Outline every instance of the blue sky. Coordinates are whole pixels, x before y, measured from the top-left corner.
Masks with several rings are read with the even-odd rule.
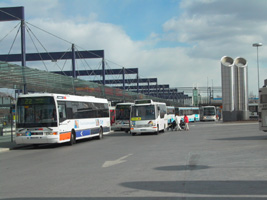
[[[248,61],[248,74],[249,92],[257,95],[257,74],[256,49],[252,47],[253,43],[260,42],[264,45],[259,49],[260,67],[260,85],[264,84],[263,80],[267,78],[267,37],[267,11],[267,0],[261,0],[132,0],[8,0],[0,0],[0,7],[25,6],[25,17],[29,27],[43,44],[47,51],[63,51],[70,48],[70,43],[74,43],[77,47],[88,50],[104,49],[109,68],[127,67],[125,68],[139,67],[140,78],[158,78],[158,84],[168,84],[173,87],[217,86],[221,86],[221,66],[220,61],[223,56],[229,56],[233,58],[242,57]],[[3,22],[0,26],[0,39],[12,29],[15,23]],[[0,53],[7,53],[14,37],[9,37],[0,43]],[[36,26],[69,42],[67,43],[42,32],[31,25]],[[35,49],[28,36],[27,41],[27,52],[34,52]],[[88,61],[90,64],[89,68],[99,68],[99,61]],[[40,65],[30,63],[26,64],[31,67],[45,69]],[[19,41],[14,46],[14,51],[19,51]],[[62,67],[60,63],[47,68]]]
[[[64,5],[63,11],[67,17],[69,13],[68,19],[81,13],[90,17],[90,13],[102,13],[97,15],[97,19],[101,22],[116,24],[122,27],[130,37],[134,40],[144,40],[150,36],[151,32],[162,33],[162,24],[173,16],[178,15],[180,10],[179,9],[179,2],[181,1],[175,0],[168,1],[164,0],[103,0],[99,1],[95,0],[90,0],[85,4],[88,6],[83,6],[85,0],[65,0]]]

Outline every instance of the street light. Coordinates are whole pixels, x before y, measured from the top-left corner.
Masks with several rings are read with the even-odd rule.
[[[258,79],[258,93],[259,91],[259,65],[258,52],[258,47],[262,46],[264,44],[260,43],[255,43],[251,46],[256,47],[257,47],[257,65]]]

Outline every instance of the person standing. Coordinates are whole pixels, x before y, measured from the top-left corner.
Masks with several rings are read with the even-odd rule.
[[[180,119],[177,113],[175,117],[176,126],[176,130],[180,131],[181,130],[182,130],[180,126]]]
[[[189,120],[187,115],[185,113],[184,117],[185,129],[187,132],[189,129]]]

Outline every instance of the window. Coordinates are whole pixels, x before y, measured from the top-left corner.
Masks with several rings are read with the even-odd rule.
[[[55,105],[54,98],[52,97],[31,97],[23,98],[23,97],[18,99],[17,108],[17,128],[30,127],[40,127],[45,126],[50,127],[57,126],[57,122]]]
[[[166,105],[160,104],[158,104],[160,114],[160,118],[164,118],[165,114],[167,114],[167,110]]]
[[[77,119],[90,118],[94,118],[109,117],[109,113],[108,104],[102,103],[83,102],[62,102],[58,104],[63,106],[64,103],[65,103],[66,106],[61,108],[63,112],[64,108],[65,110],[66,115],[65,113],[66,118],[71,119]],[[63,117],[64,119],[64,114]]]
[[[141,117],[142,120],[151,120],[155,119],[156,114],[155,111],[155,106],[153,105],[147,105],[143,106],[133,106],[132,109],[132,117]]]
[[[61,122],[65,120],[66,118],[67,120],[66,106],[65,102],[59,102],[58,106],[59,118],[60,123]]]

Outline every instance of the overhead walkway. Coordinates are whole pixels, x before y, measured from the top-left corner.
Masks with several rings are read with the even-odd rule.
[[[179,106],[179,102],[170,101],[163,99],[138,93],[131,92],[115,88],[110,87],[76,78],[71,77],[40,70],[34,69],[27,67],[23,67],[15,64],[11,64],[6,62],[0,61],[0,88],[23,89],[25,84],[26,84],[27,91],[34,92],[45,92],[52,93],[71,94],[93,96],[99,97],[106,98],[111,101],[115,100],[130,101],[132,102],[136,99],[152,99],[155,101],[166,102],[167,105]]]

